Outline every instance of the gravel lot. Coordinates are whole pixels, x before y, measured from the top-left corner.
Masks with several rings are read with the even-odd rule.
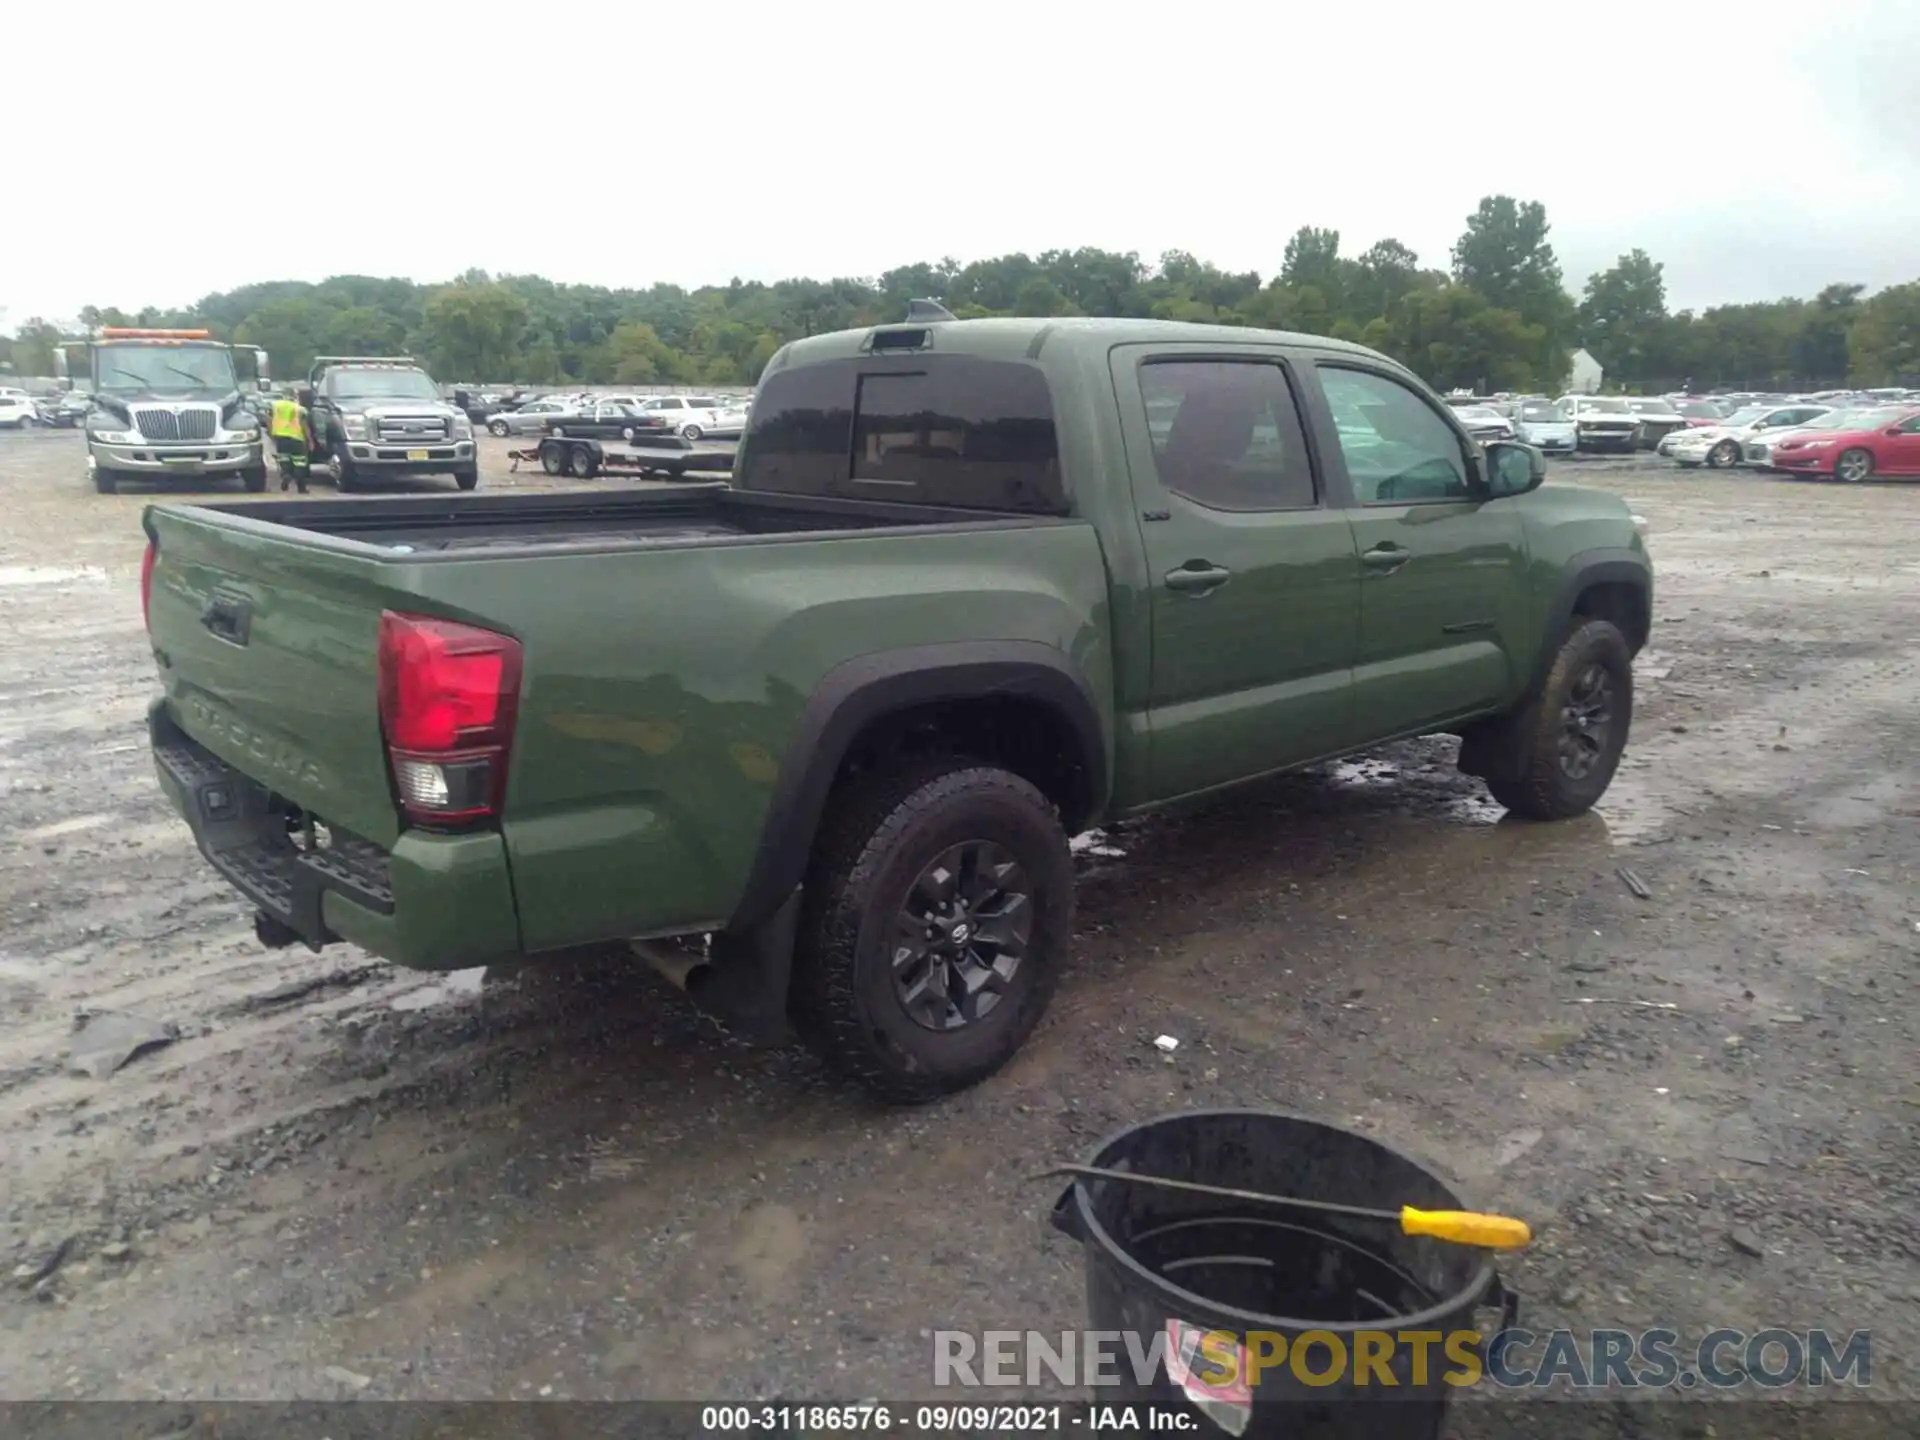
[[[1064,1328],[1085,1323],[1078,1253],[1043,1224],[1055,1190],[1021,1177],[1169,1108],[1246,1104],[1302,1111],[1358,1126],[1430,1159],[1475,1195],[1536,1222],[1537,1244],[1502,1265],[1532,1325],[1872,1329],[1875,1395],[1920,1401],[1920,1091],[1915,1000],[1920,931],[1920,487],[1841,488],[1682,472],[1635,459],[1556,465],[1556,474],[1618,491],[1649,519],[1660,589],[1628,762],[1599,812],[1560,827],[1508,824],[1436,739],[1263,787],[1199,815],[1126,826],[1086,846],[1078,949],[1049,1020],[1006,1074],[929,1110],[888,1112],[825,1080],[805,1055],[739,1049],[644,968],[614,958],[567,976],[410,975],[348,949],[261,951],[240,900],[204,865],[152,781],[141,724],[153,680],[136,599],[143,495],[97,496],[85,484],[80,436],[0,433],[0,1257],[15,1276],[0,1300],[0,1398],[914,1397],[931,1390],[930,1328]],[[181,1038],[98,1080],[67,1066],[76,1011],[117,1010],[177,1025]],[[505,441],[486,440],[483,489],[555,483],[506,473]]]

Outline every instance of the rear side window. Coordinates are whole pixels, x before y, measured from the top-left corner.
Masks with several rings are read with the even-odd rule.
[[[1204,507],[1235,512],[1306,508],[1316,505],[1315,482],[1296,405],[1285,371],[1276,363],[1255,361],[1150,361],[1139,368],[1140,382],[1157,472],[1165,488]]]
[[[1042,372],[1032,365],[957,355],[917,357],[911,362],[834,362],[779,372],[767,378],[755,397],[735,484],[747,489],[885,499],[893,502],[1021,513],[1059,514],[1067,510],[1050,392]]]
[[[807,495],[847,495],[855,386],[855,373],[851,364],[824,364],[781,371],[766,378],[757,393],[749,427],[737,454],[734,481],[737,488]]]

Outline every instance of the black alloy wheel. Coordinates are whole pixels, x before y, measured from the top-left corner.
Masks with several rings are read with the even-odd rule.
[[[909,887],[896,916],[891,954],[894,991],[904,1011],[921,1027],[936,1031],[955,1030],[986,1017],[1000,1002],[1025,957],[1033,922],[1032,883],[1010,851],[990,842],[975,839],[949,848],[927,865]]]
[[[1561,732],[1558,745],[1558,763],[1563,774],[1575,781],[1585,780],[1607,752],[1613,718],[1614,696],[1611,676],[1598,662],[1588,664],[1573,678],[1561,711]]]

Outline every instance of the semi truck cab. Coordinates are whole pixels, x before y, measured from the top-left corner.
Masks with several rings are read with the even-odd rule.
[[[84,417],[88,472],[98,493],[113,494],[124,480],[161,476],[239,476],[250,492],[264,491],[266,476],[261,425],[244,395],[234,359],[236,348],[249,349],[254,357],[255,387],[263,391],[270,385],[267,354],[262,349],[218,343],[207,330],[106,328],[87,341],[88,408]],[[67,346],[57,346],[54,358],[62,389],[73,389]]]

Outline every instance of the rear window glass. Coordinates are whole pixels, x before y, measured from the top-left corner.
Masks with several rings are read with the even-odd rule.
[[[983,510],[1055,514],[1067,511],[1050,392],[1042,374],[1033,365],[965,356],[927,356],[899,362],[832,362],[769,375],[754,399],[750,427],[739,456],[736,484],[744,489],[844,496]]]

